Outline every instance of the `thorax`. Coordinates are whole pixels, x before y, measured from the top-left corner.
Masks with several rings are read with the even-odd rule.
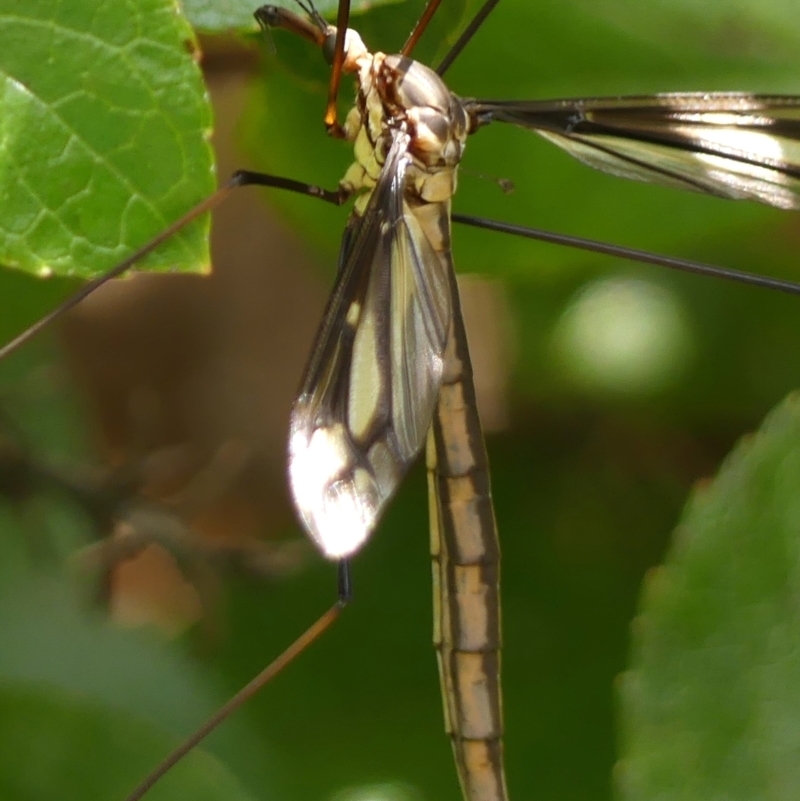
[[[352,62],[358,83],[357,102],[349,113],[344,125],[345,137],[354,143],[355,160],[340,183],[344,188],[355,193],[363,193],[356,203],[356,213],[361,213],[378,178],[392,140],[392,130],[404,130],[409,136],[406,194],[409,199],[424,203],[446,202],[455,193],[457,167],[461,159],[468,130],[468,118],[457,96],[452,93],[434,71],[422,64],[402,55],[371,54],[365,51]]]

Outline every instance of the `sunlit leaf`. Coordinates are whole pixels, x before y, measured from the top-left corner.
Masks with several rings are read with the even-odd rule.
[[[178,217],[213,188],[209,139],[210,114],[199,70],[193,56],[193,33],[170,0],[146,0],[137,3],[75,2],[56,4],[41,0],[21,5],[8,0],[0,5],[0,186],[0,263],[33,273],[90,276],[108,268]],[[200,223],[171,242],[149,261],[152,266],[207,270],[206,224]]]

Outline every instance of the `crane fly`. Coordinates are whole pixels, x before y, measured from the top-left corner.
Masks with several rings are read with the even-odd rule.
[[[589,166],[620,176],[732,199],[748,199],[785,209],[800,209],[800,96],[706,93],[542,101],[464,99],[450,92],[441,77],[499,0],[487,2],[436,70],[411,59],[411,52],[440,2],[431,0],[400,54],[372,53],[348,25],[349,3],[341,0],[336,26],[329,25],[312,6],[301,3],[305,17],[276,6],[262,6],[255,15],[264,28],[286,28],[320,47],[332,68],[325,122],[329,132],[354,144],[355,161],[333,192],[292,180],[253,172],[238,172],[225,187],[70,301],[71,306],[103,282],[119,274],[186,223],[221,202],[234,187],[256,184],[307,194],[338,205],[354,198],[354,208],[343,235],[337,276],[291,416],[289,446],[289,478],[295,505],[306,530],[323,555],[340,563],[339,601],[234,704],[258,688],[332,622],[351,595],[348,559],[366,542],[411,464],[427,443],[436,642],[447,728],[466,801],[503,801],[508,797],[503,766],[500,661],[499,545],[491,500],[487,458],[476,405],[469,354],[451,254],[451,221],[532,238],[559,240],[540,231],[450,213],[459,166],[468,137],[497,121],[533,130]],[[703,274],[713,275],[799,294],[800,287],[791,283],[566,237],[566,244]],[[336,99],[341,75],[355,75],[358,101],[341,124],[336,116]],[[163,770],[159,769],[129,799],[139,798]],[[35,327],[2,350],[8,353],[42,326]]]
[[[751,199],[788,209],[800,208],[800,98],[705,94],[541,102],[464,100],[452,94],[440,78],[461,48],[460,41],[435,72],[408,57],[418,34],[416,30],[400,55],[371,54],[354,30],[342,37],[310,7],[311,23],[279,7],[264,6],[255,14],[265,27],[286,27],[331,53],[333,99],[339,72],[357,75],[357,103],[340,127],[332,100],[325,116],[329,131],[355,144],[356,161],[339,184],[343,197],[356,196],[355,210],[345,231],[337,277],[290,420],[289,472],[294,501],[311,537],[328,558],[347,558],[362,546],[427,437],[435,627],[447,731],[451,737],[463,793],[467,801],[504,801],[507,797],[503,766],[500,664],[499,546],[490,495],[488,468],[450,249],[450,205],[467,136],[493,121],[508,122],[532,129],[590,165],[615,174],[732,198]],[[478,24],[496,3],[488,3],[476,19]],[[429,2],[423,22],[439,3]]]

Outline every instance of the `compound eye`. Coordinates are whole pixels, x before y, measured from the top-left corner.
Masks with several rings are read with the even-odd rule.
[[[266,5],[258,9],[255,13],[255,15],[258,20],[271,27],[277,27],[280,20],[280,14],[279,10],[276,6]]]

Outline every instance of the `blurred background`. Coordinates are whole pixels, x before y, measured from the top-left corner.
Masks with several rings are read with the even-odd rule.
[[[111,715],[159,730],[167,744],[186,733],[297,636],[335,598],[335,570],[312,551],[294,522],[284,480],[288,412],[330,284],[346,210],[244,189],[218,210],[213,220],[213,275],[141,275],[97,293],[58,328],[2,366],[0,679],[6,688],[0,787],[4,798],[51,797],[40,753],[28,773],[21,719],[46,738],[59,795],[116,797],[157,759],[159,747],[140,748],[110,781],[85,776],[117,770],[91,749],[103,741],[81,715]],[[513,799],[610,799],[615,755],[615,677],[625,669],[629,627],[643,575],[660,561],[694,482],[711,476],[733,443],[800,381],[798,300],[459,227],[453,236],[490,455],[497,517],[503,546],[504,666],[508,784]],[[424,470],[414,468],[373,539],[354,563],[355,601],[335,628],[206,743],[252,798],[352,801],[418,801],[460,797],[442,716],[433,650]],[[608,95],[686,90],[798,91],[796,61],[800,21],[777,0],[626,2],[504,0],[447,77],[461,95],[492,98]],[[455,210],[799,280],[800,222],[795,214],[625,182],[591,171],[527,132],[497,124],[469,141]],[[218,175],[249,166],[333,187],[351,159],[347,147],[323,135],[325,65],[309,47],[277,32],[272,54],[259,37],[204,36],[202,65],[214,105]],[[356,21],[369,45],[392,52],[401,46],[423,4],[411,2],[378,7]],[[1,278],[5,296],[34,294],[45,309],[64,288],[9,272]],[[419,50],[421,60],[432,58],[461,6],[450,5]],[[110,742],[126,748],[142,739],[125,724]],[[25,701],[46,700],[37,729]],[[2,322],[4,339],[20,321],[11,313]],[[516,191],[503,194],[496,179],[512,179]]]

